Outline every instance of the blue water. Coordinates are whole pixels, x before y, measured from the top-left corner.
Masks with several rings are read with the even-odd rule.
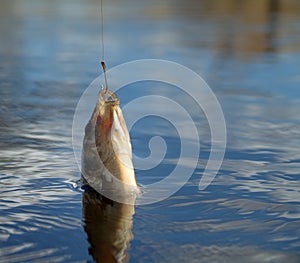
[[[118,94],[124,105],[135,97],[151,94],[163,94],[180,102],[191,112],[201,135],[200,162],[189,181],[174,195],[158,203],[128,209],[117,218],[112,216],[107,229],[119,222],[126,222],[127,243],[123,247],[130,262],[300,262],[300,28],[300,4],[296,1],[225,1],[221,3],[213,1],[119,1],[104,1],[106,63],[111,67],[136,59],[152,58],[171,60],[189,67],[203,77],[217,96],[224,113],[227,129],[227,147],[222,167],[211,185],[203,191],[198,191],[198,184],[210,151],[210,133],[205,115],[198,110],[193,112],[193,101],[169,86],[156,83],[136,83]],[[94,262],[106,240],[115,235],[115,227],[108,233],[104,234],[102,211],[98,204],[104,201],[80,188],[80,172],[74,157],[72,145],[72,121],[77,102],[86,88],[100,74],[100,1],[69,1],[3,0],[0,11],[0,104],[0,168],[0,262]],[[156,135],[163,136],[168,147],[166,158],[152,171],[136,170],[138,182],[144,184],[159,180],[175,167],[169,160],[179,158],[180,140],[171,122],[152,116],[137,123],[130,132],[134,154],[145,158],[150,152],[148,146],[150,138]],[[115,206],[117,213],[123,209]]]

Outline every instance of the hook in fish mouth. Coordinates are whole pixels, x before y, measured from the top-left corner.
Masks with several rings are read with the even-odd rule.
[[[112,94],[106,98],[105,99],[105,103],[108,104],[112,104],[114,106],[120,105],[120,101],[117,96],[113,93],[114,94]]]
[[[102,96],[105,104],[112,104],[110,105],[115,106],[120,105],[120,101],[116,94],[110,91],[105,89],[102,84],[100,92],[101,94],[102,92]]]

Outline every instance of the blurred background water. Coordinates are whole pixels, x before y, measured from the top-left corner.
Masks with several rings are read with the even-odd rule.
[[[201,162],[188,183],[173,196],[162,202],[135,208],[135,212],[126,210],[133,224],[129,234],[130,245],[126,245],[129,262],[300,262],[300,12],[300,2],[295,0],[227,1],[161,1],[113,0],[104,2],[106,57],[109,68],[134,59],[154,58],[172,60],[191,68],[206,80],[220,101],[227,123],[228,141],[225,159],[217,177],[205,191],[198,191],[198,183],[209,152],[209,128],[203,115],[198,120],[201,137]],[[80,96],[100,71],[100,1],[66,0],[39,1],[35,0],[2,0],[0,10],[0,124],[0,186],[0,262],[91,262],[96,259],[92,251],[98,250],[91,241],[90,232],[84,218],[88,210],[81,191],[73,185],[81,176],[74,159],[71,139],[73,114]],[[173,158],[177,157],[180,145],[169,122],[151,117],[143,120],[132,129],[131,134],[134,154],[147,157],[149,137],[162,134],[168,144],[168,151]],[[174,165],[165,161],[153,171],[137,171],[137,181],[145,183],[158,178],[156,174],[167,174]],[[166,94],[181,100],[182,94],[166,85],[147,84],[146,94]],[[119,95],[123,102],[129,101],[141,90],[138,83]]]

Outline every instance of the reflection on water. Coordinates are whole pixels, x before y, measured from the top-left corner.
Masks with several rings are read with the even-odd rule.
[[[169,59],[187,66],[201,74],[210,85],[222,105],[228,130],[228,143],[226,157],[220,172],[211,186],[200,193],[197,187],[209,153],[210,135],[208,124],[202,111],[193,108],[192,99],[166,85],[137,83],[119,95],[124,104],[134,98],[150,94],[170,97],[186,106],[199,128],[201,143],[200,162],[190,181],[174,196],[160,203],[136,208],[109,204],[89,192],[82,193],[71,185],[80,177],[72,152],[71,136],[72,117],[79,97],[91,81],[99,74],[100,34],[99,1],[67,0],[40,1],[30,0],[2,0],[0,11],[0,114],[0,262],[85,262],[116,255],[132,262],[285,262],[300,262],[300,256],[300,140],[300,70],[300,4],[295,0],[228,1],[172,1],[166,0],[144,1],[105,1],[105,28],[107,65],[112,66],[134,59],[155,58]],[[158,180],[174,168],[173,164],[180,153],[180,142],[172,126],[161,119],[151,117],[136,124],[131,132],[134,153],[144,158],[150,153],[147,144],[153,135],[163,136],[168,145],[167,159],[153,171],[136,171],[138,182],[146,183]],[[164,105],[145,105],[147,109],[154,108],[164,110]]]
[[[82,205],[83,203],[83,213],[85,225],[84,228],[87,234],[87,237],[90,244],[89,252],[96,262],[126,262],[130,259],[127,251],[130,242],[133,238],[132,230],[134,207],[135,206],[118,203],[105,198],[92,189],[90,188],[83,193]]]

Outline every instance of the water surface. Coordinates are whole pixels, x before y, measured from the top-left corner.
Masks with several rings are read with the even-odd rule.
[[[133,262],[253,262],[300,262],[300,256],[300,62],[300,4],[296,1],[231,1],[139,1],[105,1],[105,35],[107,64],[111,67],[134,59],[154,58],[172,60],[191,68],[206,80],[220,101],[227,125],[228,140],[225,159],[217,177],[207,189],[199,192],[198,184],[209,154],[210,136],[208,124],[200,109],[193,110],[191,100],[172,87],[157,83],[138,83],[119,93],[122,103],[126,103],[138,96],[150,94],[161,94],[182,102],[191,112],[201,135],[200,163],[189,182],[173,196],[159,203],[137,207],[133,210],[120,207],[115,211],[123,211],[118,219],[112,216],[112,226],[120,223],[126,233],[123,246],[126,260]],[[64,1],[6,0],[1,2],[0,19],[0,68],[0,144],[1,148],[0,193],[0,262],[93,262],[98,256],[93,252],[95,235],[91,237],[89,229],[101,227],[101,209],[97,218],[86,216],[86,210],[101,202],[92,194],[87,204],[81,189],[75,187],[75,183],[81,176],[74,158],[71,139],[73,114],[80,96],[100,71],[100,30],[99,1]],[[170,161],[179,157],[180,141],[173,126],[161,118],[149,117],[138,122],[131,131],[133,150],[136,155],[145,157],[149,154],[148,141],[155,135],[163,136],[168,146],[167,158],[152,171],[137,171],[137,180],[144,184],[159,180],[175,167]],[[107,239],[114,235],[108,232]]]

